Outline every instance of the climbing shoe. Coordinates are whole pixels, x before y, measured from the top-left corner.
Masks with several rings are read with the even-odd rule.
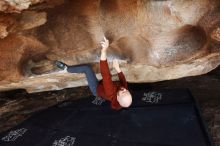
[[[59,68],[63,70],[66,70],[67,69],[67,65],[64,63],[59,61],[55,61],[55,65]]]

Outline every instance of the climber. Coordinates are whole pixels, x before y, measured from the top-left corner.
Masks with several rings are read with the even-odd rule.
[[[112,81],[110,72],[107,61],[107,50],[109,46],[109,42],[104,36],[104,41],[101,41],[101,47],[100,68],[103,79],[99,82],[95,75],[95,74],[92,69],[89,65],[71,66],[69,66],[64,63],[59,61],[55,61],[55,65],[59,68],[71,73],[85,73],[88,83],[90,89],[92,93],[95,97],[100,97],[111,102],[111,107],[116,110],[118,110],[122,108],[126,108],[130,106],[132,102],[132,97],[128,89],[128,86],[124,75],[119,66],[119,63],[117,59],[113,59],[113,66],[116,71],[117,71],[119,79],[119,82],[114,82]]]

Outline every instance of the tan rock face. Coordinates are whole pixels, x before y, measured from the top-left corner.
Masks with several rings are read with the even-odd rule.
[[[217,67],[220,63],[220,41],[219,37],[220,19],[220,0],[194,0],[188,1],[182,0],[162,1],[148,0],[150,1],[140,0],[73,0],[64,0],[48,1],[29,8],[30,10],[21,11],[27,7],[19,8],[20,14],[5,14],[0,17],[0,52],[3,64],[0,65],[0,90],[8,90],[18,88],[25,88],[30,92],[34,92],[86,85],[87,83],[83,75],[67,74],[57,71],[53,65],[53,60],[60,60],[70,65],[77,65],[87,63],[93,64],[94,69],[100,80],[99,68],[100,42],[105,35],[110,41],[110,45],[108,53],[110,63],[113,58],[120,58],[122,68],[129,82],[154,82],[164,80],[169,80],[189,76],[204,74]],[[27,1],[33,4],[43,1]],[[8,9],[3,9],[3,4],[0,4],[2,10],[8,12]],[[11,1],[10,6],[16,1]],[[18,5],[22,5],[23,0]]]
[[[219,41],[220,43],[220,27],[218,28],[216,28],[213,32],[211,36],[211,37],[217,41]]]
[[[12,13],[13,12],[18,13],[23,10],[26,9],[28,9],[31,4],[34,4],[39,3],[45,1],[43,0],[1,0],[0,3],[0,11]]]
[[[0,11],[4,12],[5,13],[19,13],[24,10],[28,9],[30,6],[35,5],[41,3],[45,2],[43,3],[45,4],[41,5],[41,8],[50,7],[51,7],[62,4],[65,1],[63,0],[1,0],[0,3]]]

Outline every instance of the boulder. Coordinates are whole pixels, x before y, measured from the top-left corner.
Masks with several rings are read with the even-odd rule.
[[[57,0],[53,1],[47,0],[27,0],[28,6],[22,6],[22,0],[17,5],[16,1],[4,0],[0,5],[0,10],[3,11],[0,15],[0,52],[1,56],[0,73],[0,91],[16,89],[25,89],[29,92],[36,92],[60,89],[88,85],[84,74],[74,74],[66,73],[57,69],[54,65],[54,60],[59,60],[64,62],[69,65],[91,64],[98,78],[101,79],[99,68],[100,50],[100,42],[105,35],[110,40],[110,46],[108,50],[108,59],[114,80],[117,80],[116,72],[112,69],[111,63],[112,59],[116,58],[120,60],[121,66],[128,82],[154,82],[204,74],[218,67],[220,63],[220,0],[193,0],[189,1],[181,0],[166,1],[150,0],[74,0]],[[14,6],[20,13],[15,12],[5,8],[4,5]]]

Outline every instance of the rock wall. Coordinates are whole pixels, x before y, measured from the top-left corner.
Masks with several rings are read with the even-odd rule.
[[[3,11],[0,15],[0,53],[2,60],[0,67],[0,91],[15,89],[25,89],[29,92],[36,92],[48,90],[57,90],[65,88],[86,85],[87,83],[84,75],[80,74],[72,74],[64,73],[56,69],[52,63],[56,60],[60,60],[70,65],[76,65],[90,63],[100,80],[99,65],[100,46],[99,43],[105,35],[110,41],[110,46],[108,52],[108,61],[111,62],[113,58],[118,58],[121,63],[122,69],[126,77],[129,82],[154,82],[204,74],[216,68],[220,63],[220,0],[193,0],[189,1],[181,0],[160,1],[154,0],[73,0],[57,0],[53,1],[47,0],[22,0],[5,0],[0,3],[0,10]],[[116,72],[111,70],[115,79]],[[29,5],[22,6],[26,1]],[[9,7],[13,7],[12,11]]]
[[[20,13],[22,10],[27,9],[28,9],[30,5],[39,3],[45,1],[43,0],[1,0],[0,3],[0,11],[2,11],[6,13]]]

